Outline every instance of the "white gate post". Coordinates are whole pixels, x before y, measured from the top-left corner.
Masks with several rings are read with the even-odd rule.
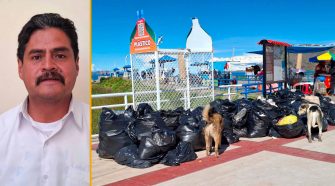
[[[185,53],[186,55],[186,60],[184,57],[186,64],[186,87],[187,95],[186,93],[187,99],[187,108],[184,109],[190,109],[191,104],[190,101],[191,101],[190,98],[191,97],[190,92],[190,82],[189,67],[189,57],[190,59],[189,55],[192,53],[187,53],[189,52]]]
[[[157,100],[156,98],[157,106],[157,110],[160,110],[161,109],[160,96],[160,80],[159,82],[160,75],[159,68],[160,68],[159,64],[158,51],[156,51],[154,52],[155,56],[155,72],[156,88],[156,94]]]
[[[127,95],[124,95],[124,96],[125,110],[126,110],[128,106],[128,100]]]
[[[134,75],[134,68],[132,58],[132,54],[130,54],[130,58],[131,70],[131,74],[132,82],[131,80],[132,84],[132,97],[134,109],[136,109],[137,105],[135,98],[135,93],[134,80],[135,82]]]
[[[210,60],[211,66],[211,72],[212,78],[211,76],[212,80],[212,88],[211,86],[212,90],[212,100],[213,102],[215,98],[214,87],[215,89],[214,80],[214,67],[213,56],[213,52],[211,52],[211,56]]]

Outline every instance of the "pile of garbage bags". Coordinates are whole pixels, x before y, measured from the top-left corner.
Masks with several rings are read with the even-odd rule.
[[[160,163],[171,166],[175,166],[181,163],[197,159],[196,151],[205,149],[204,135],[202,131],[205,125],[202,119],[202,113],[203,107],[199,107],[191,111],[180,108],[173,110],[168,110],[154,111],[150,105],[145,103],[139,105],[136,111],[131,106],[126,109],[123,114],[116,114],[114,111],[107,108],[103,108],[100,116],[99,127],[99,143],[97,152],[101,158],[109,158],[114,159],[117,163],[131,167],[138,168],[145,168]],[[216,113],[220,113],[224,118],[224,128],[222,138],[222,144],[227,145],[238,142],[240,137],[255,138],[269,136],[287,138],[295,138],[306,134],[306,127],[307,119],[306,115],[299,116],[297,113],[301,104],[309,102],[303,99],[304,95],[300,92],[291,92],[288,90],[281,90],[270,96],[266,99],[240,99],[232,102],[228,100],[223,100],[219,99],[209,103]],[[330,99],[319,95],[320,102],[320,106],[324,114],[323,130],[326,131],[329,124],[335,124],[335,105],[331,103]]]
[[[99,144],[97,152],[101,158],[111,158],[120,164],[136,168],[146,168],[158,163],[173,166],[178,165],[183,162],[195,160],[197,156],[194,150],[204,149],[204,142],[202,134],[203,123],[196,118],[195,111],[186,111],[181,108],[171,111],[154,111],[149,104],[140,104],[136,111],[130,106],[124,113],[119,115],[107,108],[103,108],[100,116],[99,129]]]

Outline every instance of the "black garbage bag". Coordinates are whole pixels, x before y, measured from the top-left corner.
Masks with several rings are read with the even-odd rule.
[[[273,127],[278,133],[281,137],[286,138],[293,138],[298,137],[302,135],[304,135],[305,131],[304,129],[304,125],[301,119],[297,119],[299,120],[295,123],[293,124],[284,125],[280,125],[274,124]]]
[[[324,116],[328,121],[329,125],[335,125],[335,105],[331,103],[331,102],[330,98],[321,96],[322,95],[319,95],[320,103],[320,107],[323,112]]]
[[[175,147],[177,143],[176,136],[174,131],[168,130],[154,129],[157,130],[153,132],[151,137],[146,137],[141,139],[141,142],[139,146],[139,155],[140,159],[147,160],[151,162],[152,163],[156,163],[160,161],[161,159],[167,152]]]
[[[153,164],[155,164],[159,162],[164,156],[165,155],[164,153],[160,153],[160,149],[159,148],[155,143],[152,138],[148,137],[145,137],[141,139],[141,142],[139,146],[139,155],[140,159],[146,160]]]
[[[229,145],[230,144],[235,143],[239,141],[239,136],[233,133],[233,123],[231,119],[227,117],[224,117],[224,125],[222,133],[221,144]]]
[[[223,131],[222,136],[221,140],[222,138],[221,144],[227,145],[235,143],[239,141],[239,136],[236,134],[224,131]]]
[[[104,107],[103,109],[102,107],[102,112],[100,114],[99,127],[99,131],[107,131],[115,128],[119,128],[120,126],[118,127],[115,126],[117,125],[121,125],[121,128],[125,125],[121,122],[117,122],[116,124],[115,120],[117,120],[118,115],[111,110],[111,109]]]
[[[325,97],[319,94],[316,95],[319,97],[320,102],[320,106],[324,108],[326,108],[333,105],[334,104],[329,103],[331,102],[331,99],[329,97]]]
[[[231,118],[227,117],[223,117],[223,126],[224,124],[223,128],[223,132],[224,131],[232,133],[233,131],[233,126],[234,128],[233,123],[233,122]]]
[[[241,128],[246,128],[247,126],[248,113],[250,112],[253,106],[251,100],[243,98],[243,99],[236,100],[235,103],[237,108],[236,113],[232,118],[234,131],[237,129],[235,134],[240,133],[239,130],[240,129],[245,130]],[[241,137],[245,135],[239,135],[239,134],[237,135]]]
[[[192,110],[191,114],[197,121],[201,121],[203,118],[202,117],[202,113],[204,108],[202,107],[198,107],[196,108],[193,110]]]
[[[146,115],[144,114],[148,114],[152,112],[153,112],[153,110],[151,106],[149,104],[145,103],[142,103],[138,105],[137,110],[137,116],[140,117]]]
[[[133,108],[133,106],[129,106],[124,112],[124,117],[128,118],[129,119],[135,119],[137,117],[136,112]]]
[[[138,148],[134,143],[133,145],[127,146],[120,149],[115,155],[114,159],[117,163],[121,165],[125,165],[129,167],[136,168],[147,168],[153,165],[149,162],[151,161],[141,160],[139,157],[138,152]]]
[[[179,120],[182,122],[175,131],[177,136],[180,141],[189,142],[191,143],[194,150],[201,150],[205,149],[205,145],[203,131],[204,124],[202,121],[198,122],[197,123],[196,119],[191,116],[187,117],[185,115]]]
[[[260,100],[256,100],[252,102],[253,107],[253,111],[254,110],[261,113],[257,114],[264,120],[271,120],[280,118],[284,116],[285,116],[285,112],[280,109],[277,107],[272,105],[265,101]]]
[[[224,110],[223,106],[227,101],[220,99],[216,99],[210,103],[211,108],[213,108],[214,112],[217,112],[218,113],[222,110]]]
[[[116,152],[120,149],[126,146],[133,144],[132,140],[129,137],[126,132],[122,130],[120,131],[115,130],[111,130],[109,131],[100,133],[99,136],[99,144],[97,150],[97,152],[101,158],[113,158]]]
[[[180,163],[191,161],[196,159],[197,157],[196,153],[194,151],[191,143],[182,141],[180,142],[179,142],[176,148],[168,152],[161,161],[160,163],[170,166],[176,166],[180,165]]]
[[[298,107],[300,106],[302,99],[304,96],[304,94],[298,91],[294,92],[293,92],[286,90],[281,90],[277,92],[276,91],[275,95],[271,95],[270,94],[269,99],[272,99],[280,109],[281,111],[285,113],[284,115],[296,114],[297,110],[298,112]],[[296,103],[297,102],[299,103]]]
[[[111,110],[107,108],[103,108],[102,112],[100,116],[99,129],[99,144],[97,150],[97,152],[101,158],[113,158],[116,152],[120,149],[126,146],[133,144],[133,141],[131,140],[126,132],[126,128],[130,121],[123,116],[125,115],[117,115]]]
[[[247,108],[245,109],[250,110],[252,107],[252,100],[243,98],[241,99],[239,99],[235,101],[236,106],[237,108],[237,112],[241,111],[243,108]]]
[[[175,131],[163,129],[157,128],[155,128],[152,134],[152,138],[157,146],[159,147],[160,151],[165,153],[173,148],[177,145],[177,139]]]
[[[304,95],[301,91],[292,92],[288,89],[281,89],[283,90],[276,91],[271,98],[275,99],[278,98],[286,100],[298,100],[305,96]]]
[[[167,127],[168,127],[172,130],[174,130],[178,127],[179,123],[179,116],[184,112],[183,108],[180,107],[175,110],[169,110],[167,111],[163,110],[159,113],[161,113],[161,116],[165,123]]]
[[[245,126],[246,126],[247,116],[248,112],[247,108],[244,108],[240,110],[233,118],[233,126],[236,128],[241,128]]]
[[[300,107],[302,103],[302,100],[295,100],[290,103],[291,105],[292,110],[291,113],[288,114],[286,111],[285,115],[287,115],[292,114],[297,115]]]
[[[259,111],[257,111],[253,109],[248,115],[247,124],[248,133],[248,137],[253,138],[260,137],[264,137],[268,135],[269,127],[269,119],[267,119],[267,117],[263,112]]]
[[[269,136],[272,137],[280,138],[281,136],[272,126],[269,131]]]
[[[210,106],[213,108],[214,112],[219,113],[219,114],[231,117],[236,113],[236,107],[235,103],[231,102],[227,99],[223,100],[221,99],[217,99],[210,103]]]
[[[325,113],[323,110],[324,115],[326,115],[327,120],[329,124],[330,125],[335,126],[335,106],[332,106],[334,107],[330,107]]]
[[[248,131],[247,127],[244,127],[240,128],[233,128],[233,133],[237,135],[239,137],[248,137]]]
[[[201,123],[202,122],[199,122],[203,120],[198,120],[197,118],[193,116],[191,111],[189,110],[185,111],[181,116],[180,114],[179,121],[179,125],[188,125],[196,127],[199,127]]]
[[[292,104],[292,101],[290,100],[278,100],[277,99],[276,104],[278,107],[284,114],[285,115],[295,114],[296,112]]]
[[[139,144],[139,143],[143,137],[151,137],[153,127],[155,126],[161,129],[168,129],[164,121],[161,117],[159,112],[152,112],[146,114],[141,117],[136,118],[136,120],[128,125],[127,131],[130,137],[135,143]]]

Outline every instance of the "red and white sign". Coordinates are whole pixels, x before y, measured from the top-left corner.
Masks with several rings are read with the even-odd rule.
[[[152,52],[157,50],[157,47],[155,41],[154,42],[155,36],[153,32],[150,27],[147,30],[147,24],[146,24],[144,19],[142,18],[138,20],[136,24],[136,29],[135,33],[132,37],[131,39],[130,52],[131,54],[140,53]]]

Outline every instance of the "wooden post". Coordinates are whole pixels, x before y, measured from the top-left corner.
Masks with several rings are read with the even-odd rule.
[[[298,53],[297,56],[296,69],[301,69],[302,67],[302,53]]]
[[[186,70],[184,57],[184,53],[178,53],[178,64],[180,76],[181,80],[185,80],[186,78]]]

